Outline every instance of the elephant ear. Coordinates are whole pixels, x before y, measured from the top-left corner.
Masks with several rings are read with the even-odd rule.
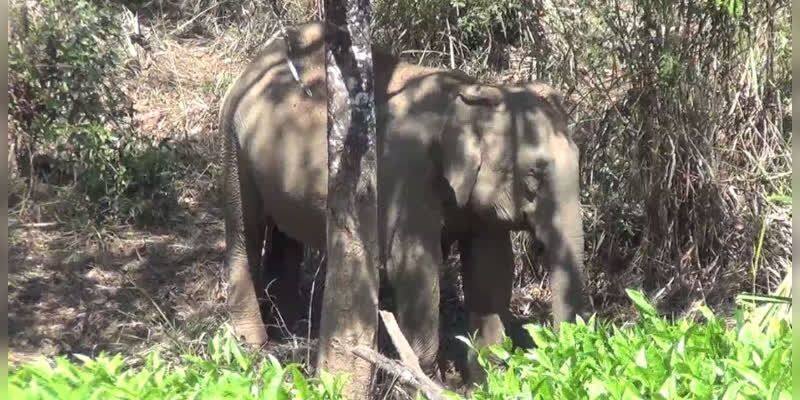
[[[534,81],[526,85],[527,89],[535,95],[541,98],[557,110],[566,115],[566,111],[563,106],[563,97],[560,91],[545,83],[540,81]]]
[[[482,161],[481,137],[470,117],[474,117],[476,113],[470,113],[468,107],[456,106],[456,115],[451,115],[444,129],[442,140],[442,170],[444,178],[452,189],[456,204],[460,209],[468,204],[475,185]]]
[[[503,100],[503,93],[499,87],[488,85],[475,84],[464,87],[459,93],[460,100],[469,105],[479,105],[495,107],[501,104]]]

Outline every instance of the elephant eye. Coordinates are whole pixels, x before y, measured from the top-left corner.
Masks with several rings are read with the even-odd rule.
[[[551,167],[551,163],[547,160],[541,159],[536,161],[529,171],[529,174],[537,178],[542,178],[547,175]]]

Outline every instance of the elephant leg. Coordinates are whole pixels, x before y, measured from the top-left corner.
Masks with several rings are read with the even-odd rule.
[[[269,301],[265,306],[265,320],[270,322],[269,336],[281,336],[290,334],[294,325],[298,320],[301,314],[302,305],[300,301],[299,290],[301,266],[303,255],[303,245],[282,232],[276,227],[272,227],[270,234],[270,248],[264,258],[263,273],[263,280]]]
[[[433,219],[437,224],[426,223],[431,220],[430,216],[425,219],[415,219],[416,223],[403,224],[403,228],[396,231],[390,245],[389,256],[387,263],[387,274],[395,299],[395,312],[399,326],[418,358],[423,371],[432,376],[436,374],[439,343],[439,272],[442,258],[441,235],[440,227],[437,219]]]
[[[263,282],[259,269],[261,265],[261,256],[264,243],[264,233],[267,224],[262,214],[258,194],[253,192],[256,186],[242,185],[235,185],[236,194],[230,195],[230,187],[225,191],[229,202],[226,206],[226,255],[224,263],[228,276],[228,296],[227,301],[233,327],[236,335],[243,338],[246,343],[257,345],[263,345],[268,338],[262,316],[260,304],[263,291]]]
[[[462,265],[462,274],[466,309],[468,313],[468,323],[469,335],[477,332],[476,345],[482,347],[500,343],[505,335],[503,320],[509,311],[514,269],[513,251],[508,231],[480,231],[459,241]],[[486,375],[477,362],[477,354],[469,350],[467,362],[467,377],[470,382],[482,382]]]

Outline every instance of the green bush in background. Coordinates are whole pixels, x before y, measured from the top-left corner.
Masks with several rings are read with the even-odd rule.
[[[172,150],[164,144],[138,134],[132,124],[132,113],[127,97],[119,85],[125,75],[126,40],[116,6],[89,1],[44,0],[33,4],[12,8],[12,18],[16,21],[9,47],[9,107],[10,123],[18,165],[24,174],[52,184],[76,184],[85,198],[83,203],[101,219],[112,218],[143,221],[165,216],[163,205],[172,198],[170,183],[174,171]]]

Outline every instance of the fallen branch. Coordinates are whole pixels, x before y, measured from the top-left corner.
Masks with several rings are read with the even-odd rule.
[[[406,339],[402,333],[392,313],[387,311],[380,310],[379,313],[381,319],[392,342],[400,357],[400,361],[418,375],[425,375],[421,368],[417,357]]]
[[[392,313],[382,310],[378,313],[392,342],[400,357],[400,361],[394,360],[382,355],[370,348],[363,346],[356,347],[351,351],[357,356],[371,363],[377,367],[392,374],[402,383],[420,391],[429,399],[434,400],[445,399],[445,389],[431,379],[424,373],[414,352],[399,327]]]
[[[371,363],[377,367],[394,375],[404,384],[411,386],[420,391],[430,400],[444,400],[448,398],[444,396],[445,390],[420,371],[418,372],[396,360],[390,359],[367,347],[360,346],[352,349],[353,354]]]
[[[26,229],[28,228],[33,229],[39,229],[55,227],[61,224],[58,222],[45,222],[25,223],[21,223],[13,219],[9,219],[9,229],[15,229],[19,228]]]

